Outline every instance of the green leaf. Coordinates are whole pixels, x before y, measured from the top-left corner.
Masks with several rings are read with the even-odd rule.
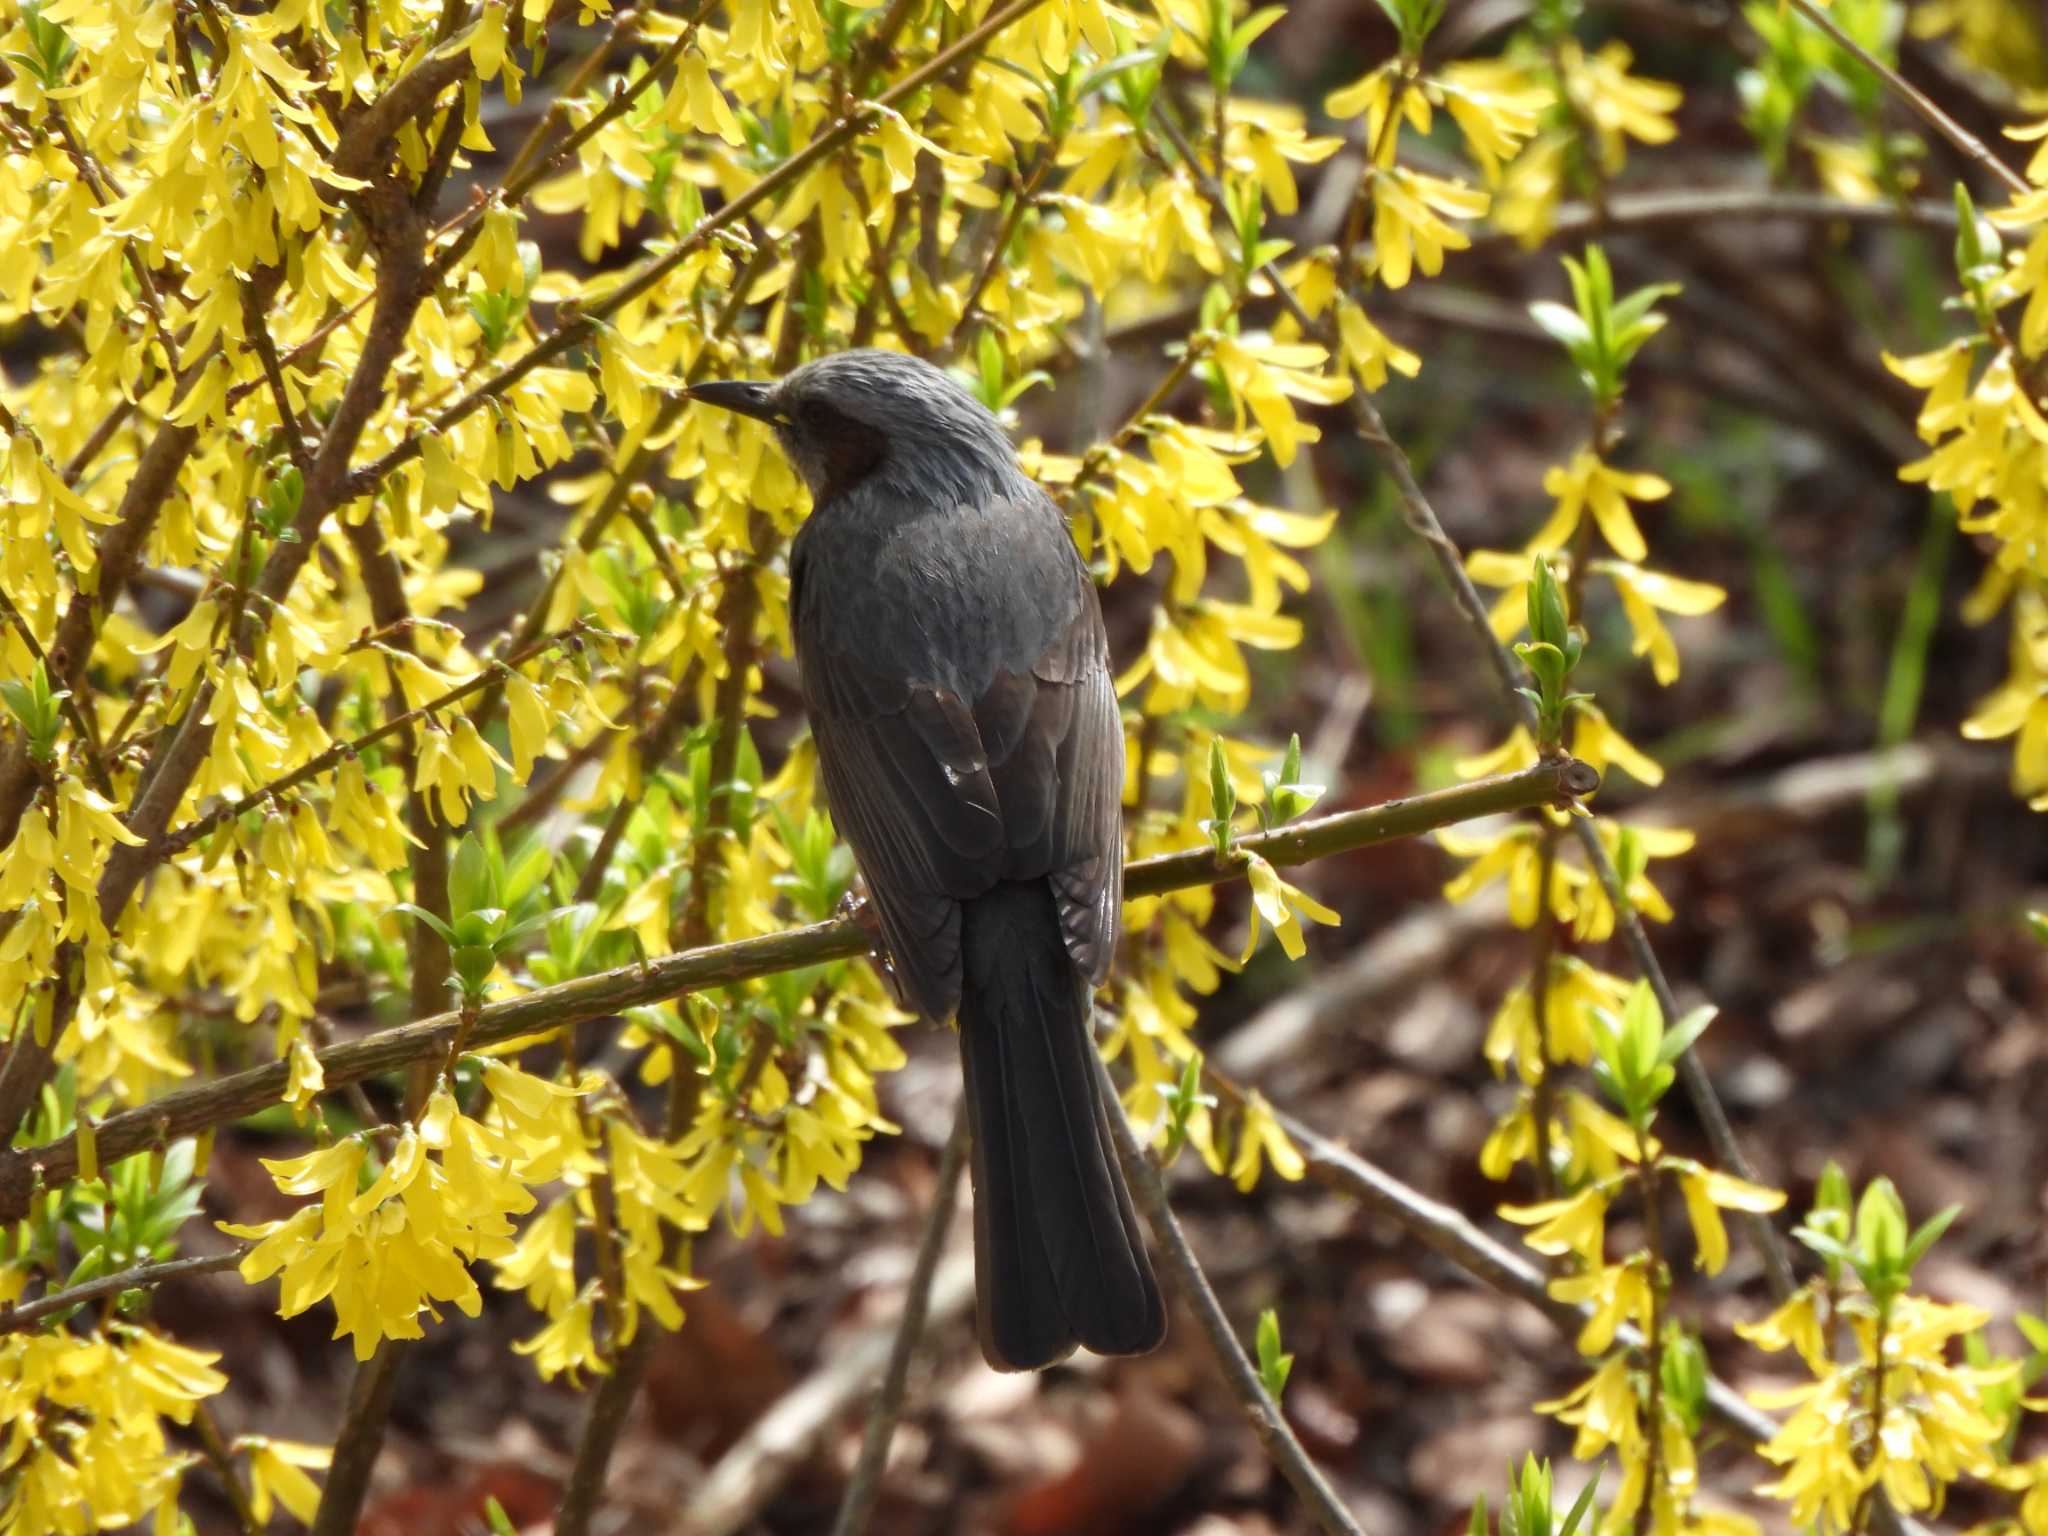
[[[1241,57],[1256,39],[1286,15],[1286,7],[1275,5],[1254,12],[1238,25],[1231,35],[1230,42],[1234,53]]]
[[[1502,1536],[1550,1536],[1554,1516],[1552,1471],[1548,1460],[1539,1463],[1532,1453],[1526,1455],[1518,1473],[1511,1468],[1508,1499],[1504,1502],[1501,1525]]]
[[[1661,1381],[1666,1402],[1678,1412],[1689,1435],[1697,1433],[1704,1413],[1707,1375],[1704,1353],[1697,1338],[1682,1328],[1672,1327],[1666,1336],[1662,1353]]]
[[[1855,1246],[1862,1260],[1859,1273],[1866,1268],[1889,1281],[1903,1277],[1903,1261],[1908,1239],[1905,1211],[1895,1188],[1888,1178],[1878,1177],[1867,1186],[1857,1208],[1855,1227]]]
[[[1580,1493],[1568,1512],[1565,1520],[1558,1532],[1558,1536],[1573,1536],[1592,1510],[1599,1485],[1600,1469],[1596,1466],[1592,1477]]]
[[[1563,658],[1571,635],[1565,596],[1547,560],[1540,555],[1532,558],[1532,572],[1527,587],[1527,617],[1532,640],[1554,647]]]
[[[1910,1273],[1961,1212],[1961,1205],[1951,1205],[1921,1225],[1912,1235],[1906,1246],[1902,1266],[1906,1272]]]
[[[2048,1354],[2048,1321],[2024,1312],[2015,1314],[2014,1323],[2032,1349],[2043,1354]]]
[[[1592,334],[1581,316],[1569,307],[1550,300],[1539,300],[1528,305],[1532,319],[1576,360],[1592,343]]]
[[[1836,1263],[1854,1264],[1857,1256],[1845,1243],[1832,1234],[1801,1224],[1793,1229],[1793,1237],[1814,1252]]]
[[[1840,1165],[1833,1159],[1828,1160],[1817,1183],[1813,1209],[1816,1213],[1823,1212],[1846,1214],[1852,1209],[1851,1191],[1847,1177]]]
[[[411,902],[397,902],[390,907],[393,912],[405,914],[424,924],[451,946],[456,942],[455,935],[446,923],[429,911]]]
[[[463,837],[458,844],[450,864],[449,881],[450,912],[458,924],[465,915],[483,908],[495,908],[503,905],[500,895],[500,871],[493,856],[495,849],[487,847],[477,833],[471,832]]]
[[[1713,1005],[1701,1005],[1688,1012],[1679,1022],[1666,1030],[1661,1041],[1658,1054],[1660,1062],[1673,1063],[1687,1051],[1712,1022],[1719,1012]]]
[[[1099,65],[1083,78],[1075,93],[1078,98],[1085,98],[1110,83],[1134,70],[1150,67],[1156,72],[1162,57],[1157,50],[1141,49],[1123,53]]]

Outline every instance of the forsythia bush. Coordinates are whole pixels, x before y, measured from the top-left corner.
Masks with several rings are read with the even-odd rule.
[[[616,1377],[656,1328],[683,1327],[693,1233],[762,1224],[857,1171],[904,1020],[869,967],[841,958],[632,1005],[614,1062],[667,1099],[651,1116],[567,1025],[614,1010],[609,986],[660,956],[830,918],[850,884],[801,744],[769,772],[751,732],[781,706],[766,666],[788,650],[784,550],[806,511],[803,489],[755,423],[681,408],[688,381],[776,374],[821,351],[886,344],[954,366],[1005,413],[1059,371],[1105,368],[1125,329],[1168,324],[1144,402],[1122,423],[1025,450],[1103,580],[1146,579],[1150,626],[1125,671],[1132,854],[1197,848],[1312,806],[1297,756],[1228,733],[1251,698],[1251,653],[1300,644],[1289,606],[1336,514],[1253,499],[1320,434],[1310,415],[1421,367],[1373,318],[1385,293],[1437,274],[1482,218],[1527,243],[1675,133],[1679,95],[1551,0],[1484,59],[1424,53],[1440,4],[1385,0],[1401,48],[1323,105],[1365,152],[1339,241],[1299,250],[1273,230],[1344,140],[1239,87],[1256,39],[1284,15],[1222,0],[703,0],[626,9],[603,0],[0,1],[0,323],[38,339],[39,362],[0,394],[6,466],[0,544],[0,1148],[0,1302],[24,1302],[176,1253],[218,1124],[281,1105],[306,1150],[264,1163],[295,1213],[227,1231],[286,1317],[323,1307],[365,1363],[495,1286],[532,1304],[527,1352],[543,1376]],[[1705,1376],[1696,1336],[1672,1311],[1658,1195],[1679,1191],[1709,1271],[1727,1256],[1721,1210],[1774,1211],[1784,1196],[1662,1149],[1651,1127],[1677,1055],[1704,1026],[1571,952],[1667,907],[1647,871],[1690,835],[1598,822],[1619,886],[1567,849],[1564,812],[1443,841],[1469,863],[1449,895],[1504,878],[1514,922],[1541,935],[1534,972],[1504,1003],[1486,1052],[1528,1088],[1486,1148],[1489,1174],[1534,1166],[1542,1199],[1508,1208],[1592,1316],[1579,1340],[1595,1374],[1548,1410],[1625,1466],[1604,1527],[1730,1527],[1695,1475]],[[1815,1372],[1766,1455],[1796,1518],[1850,1526],[1873,1489],[1920,1510],[1963,1472],[2027,1491],[2019,1518],[2048,1533],[2048,1466],[2002,1462],[2018,1364],[1953,1365],[1948,1346],[1983,1320],[1905,1289],[1919,1250],[1887,1189],[1826,1191],[1805,1229],[1826,1271],[1753,1330]],[[1656,448],[1621,445],[1624,370],[1658,325],[1656,288],[1619,296],[1599,246],[1571,264],[1574,303],[1538,313],[1588,383],[1587,440],[1541,482],[1555,508],[1522,550],[1470,556],[1535,679],[1536,714],[1473,774],[1571,753],[1654,786],[1662,772],[1591,700],[1569,693],[1580,607],[1615,602],[1659,683],[1680,671],[1672,617],[1707,613],[1724,594],[1653,564]],[[2048,795],[2048,565],[2042,562],[2043,418],[2018,379],[2048,350],[2048,158],[2031,192],[1963,230],[1971,334],[1894,368],[1928,392],[1922,477],[2000,547],[1972,612],[2012,612],[2013,672],[1969,728],[2017,739],[2017,787]],[[0,1533],[179,1526],[185,1438],[226,1378],[131,1307],[87,1303],[0,1325]],[[1130,955],[1104,999],[1136,1123],[1244,1186],[1304,1164],[1265,1100],[1208,1098],[1190,1027],[1226,969],[1209,889],[1132,902]],[[456,623],[482,579],[453,553],[501,494],[538,480],[568,519],[532,605],[487,644]],[[325,1450],[252,1436],[215,1449],[255,1511],[314,1519]],[[1894,191],[1880,141],[1795,142],[1779,99],[1777,153],[1807,153],[1845,196]],[[1329,910],[1250,855],[1254,914],[1294,957]],[[1952,0],[1913,18],[1973,57],[2010,61],[1993,4]],[[1763,4],[1759,102],[1812,86],[1780,57],[1813,40]],[[454,1011],[436,1027],[333,1044],[333,1009],[364,1000],[391,1026]],[[1651,1246],[1609,1255],[1604,1213],[1635,1196]],[[579,260],[547,265],[531,223],[573,215]],[[1609,1104],[1553,1079],[1590,1062]],[[404,1068],[410,1079],[381,1102],[359,1086]]]

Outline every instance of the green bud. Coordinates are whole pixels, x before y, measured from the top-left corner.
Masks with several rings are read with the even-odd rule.
[[[1564,595],[1546,559],[1539,555],[1532,560],[1532,573],[1527,590],[1528,622],[1532,639],[1556,647],[1563,652],[1571,636]]]
[[[1905,1256],[1908,1234],[1905,1209],[1890,1179],[1878,1177],[1867,1186],[1856,1212],[1855,1243],[1861,1256],[1873,1275],[1889,1278],[1898,1278]]]

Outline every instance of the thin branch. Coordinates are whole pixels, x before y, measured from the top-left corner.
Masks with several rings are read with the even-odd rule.
[[[1293,1486],[1322,1530],[1347,1536],[1364,1535],[1304,1450],[1249,1360],[1172,1211],[1160,1171],[1137,1141],[1107,1068],[1098,1055],[1094,1064],[1111,1110],[1106,1118],[1133,1195],[1159,1243],[1179,1292],[1196,1313],[1218,1363],[1264,1451]]]
[[[952,1221],[966,1160],[968,1133],[964,1104],[957,1112],[939,1163],[923,1236],[916,1256],[884,1376],[863,1434],[863,1441],[830,1536],[859,1536],[866,1528],[880,1490],[880,1481],[896,1426],[902,1411],[910,1365],[926,1321],[933,1284]]]
[[[264,1536],[265,1523],[256,1519],[249,1489],[233,1460],[233,1450],[222,1433],[211,1405],[203,1400],[194,1404],[193,1425],[206,1459],[212,1467],[244,1536]]]
[[[537,140],[530,137],[492,201],[502,206],[517,207],[540,182],[611,122],[626,112],[646,89],[678,61],[694,38],[697,26],[714,0],[699,0],[676,39],[629,81],[618,81],[604,106],[543,155],[532,151]],[[478,201],[435,234],[454,233],[458,236],[436,255],[429,269],[430,280],[438,281],[448,273],[473,244],[481,230],[483,213],[492,203]],[[613,45],[614,37],[609,35],[579,70],[567,89],[555,98],[534,131],[537,136],[554,116],[567,113],[573,95]],[[626,12],[613,30],[637,23],[638,12]]]
[[[35,662],[40,665],[49,684],[57,692],[59,707],[78,744],[78,755],[95,790],[104,798],[113,800],[114,790],[100,753],[98,738],[90,720],[82,711],[74,690],[70,688],[51,666],[28,620],[4,590],[0,588],[0,613],[15,630]]]
[[[694,656],[676,681],[663,708],[635,745],[642,785],[653,782],[682,734],[691,713],[698,663]],[[603,880],[627,826],[642,797],[622,791],[579,878],[574,894],[576,901],[594,900],[602,888]]]
[[[618,1013],[625,1009],[804,966],[863,955],[870,951],[870,932],[854,919],[840,919],[687,951],[550,986],[485,1006],[477,1016],[467,1043],[473,1050]],[[1281,867],[1403,838],[1466,820],[1572,801],[1594,778],[1586,765],[1568,759],[1239,839],[1236,847]],[[289,1069],[282,1059],[166,1095],[102,1121],[97,1132],[98,1157],[106,1165],[165,1140],[249,1115],[282,1101]],[[317,1051],[327,1086],[338,1087],[445,1055],[458,1026],[458,1014],[446,1012]],[[0,1221],[20,1219],[34,1191],[71,1178],[79,1167],[75,1136],[0,1154]],[[1244,877],[1242,859],[1220,865],[1211,850],[1147,858],[1127,866],[1124,894],[1132,898]]]
[[[303,478],[312,469],[312,458],[296,412],[290,399],[273,338],[269,333],[263,308],[259,305],[256,290],[248,280],[240,283],[246,342],[257,353],[264,377],[272,394],[288,456]]]
[[[1548,1293],[1549,1277],[1520,1253],[1487,1234],[1456,1208],[1429,1198],[1284,1111],[1275,1110],[1275,1118],[1305,1158],[1310,1176],[1395,1222],[1403,1231],[1461,1270],[1503,1294],[1519,1298],[1542,1312],[1567,1339],[1575,1339],[1591,1309],[1555,1299]],[[1773,1438],[1782,1426],[1720,1381],[1709,1378],[1707,1403],[1714,1416],[1753,1444]],[[1209,1078],[1227,1093],[1243,1093],[1211,1072]],[[1623,1344],[1641,1343],[1630,1328],[1616,1334]]]
[[[980,311],[981,300],[1001,267],[1004,255],[1027,213],[1034,207],[1036,195],[1057,157],[1059,146],[1056,142],[1048,145],[1037,157],[1033,166],[1017,186],[1012,200],[999,222],[984,260],[962,303],[961,313],[945,343],[933,360],[944,365],[959,353],[974,325],[983,318]]]
[[[1549,1295],[1549,1277],[1518,1251],[1505,1246],[1473,1224],[1461,1211],[1421,1194],[1367,1160],[1280,1110],[1275,1117],[1303,1156],[1310,1176],[1387,1218],[1444,1259],[1504,1295],[1520,1298],[1543,1313],[1567,1340],[1575,1341],[1592,1309],[1558,1300]],[[1712,1374],[1707,1377],[1705,1403],[1713,1417],[1753,1446],[1774,1438],[1783,1426]],[[1893,1536],[1929,1536],[1926,1526],[1896,1511],[1887,1500],[1875,1510],[1879,1529]],[[1205,1078],[1225,1096],[1241,1100],[1245,1091],[1211,1068]],[[1643,1336],[1631,1323],[1618,1328],[1615,1342],[1630,1349],[1642,1346]]]
[[[726,673],[718,682],[711,718],[717,732],[709,746],[708,779],[712,797],[702,823],[695,827],[686,908],[676,932],[685,949],[706,945],[711,938],[710,895],[732,819],[732,786],[745,720],[759,603],[752,558],[729,565],[722,573],[726,586],[717,609],[717,627],[726,638]],[[625,1418],[644,1383],[659,1330],[649,1322],[621,1354],[612,1372],[595,1388],[555,1522],[555,1536],[586,1536]],[[677,1069],[666,1111],[665,1134],[672,1140],[686,1134],[697,1109],[697,1077]],[[744,1105],[752,1072],[758,1072],[774,1039],[766,1030],[757,1038],[754,1059],[734,1099]],[[767,519],[755,513],[747,547],[760,549],[768,537]]]
[[[1575,816],[1572,823],[1584,856],[1617,913],[1619,928],[1643,978],[1648,982],[1666,1020],[1676,1021],[1683,1012],[1592,820]],[[1717,1161],[1728,1171],[1753,1183],[1758,1179],[1694,1050],[1686,1050],[1677,1061],[1679,1077],[1702,1124]],[[1781,1303],[1797,1288],[1788,1257],[1774,1227],[1764,1215],[1743,1212],[1745,1225],[1760,1248],[1771,1293]]]
[[[1556,210],[1543,242],[1544,246],[1606,232],[1725,223],[1735,221],[1839,222],[1912,227],[1952,233],[1957,222],[1954,204],[1929,199],[1906,202],[1858,201],[1819,194],[1750,187],[1709,187],[1615,194],[1603,210],[1583,202],[1565,203]],[[1505,230],[1489,229],[1472,235],[1473,250],[1521,244],[1518,237]]]
[[[1956,149],[1964,158],[2001,182],[2015,198],[2028,197],[2034,190],[2026,178],[1992,154],[1988,146],[1949,116],[1939,105],[1848,34],[1827,12],[1810,0],[1790,0],[1797,11],[1880,80],[1882,84]]]
[[[237,1266],[251,1245],[242,1245],[220,1253],[142,1264],[27,1301],[0,1308],[0,1335],[29,1328],[44,1319],[103,1298],[134,1290],[147,1289],[191,1275],[216,1272]]]
[[[148,850],[152,863],[176,856],[226,822],[311,781],[369,747],[501,680],[508,671],[578,634],[580,626],[533,641],[479,671],[476,675],[426,703],[392,716],[358,736],[335,744],[282,776],[212,810],[162,837]]]

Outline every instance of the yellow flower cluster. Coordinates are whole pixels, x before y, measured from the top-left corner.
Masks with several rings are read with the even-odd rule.
[[[467,1267],[475,1258],[502,1259],[513,1253],[514,1217],[534,1208],[529,1186],[564,1178],[584,1181],[601,1166],[591,1154],[575,1104],[580,1090],[553,1084],[493,1061],[483,1068],[491,1099],[489,1115],[480,1120],[464,1113],[447,1085],[435,1091],[416,1123],[403,1127],[373,1168],[371,1132],[358,1132],[312,1154],[264,1162],[283,1193],[321,1197],[289,1218],[253,1225],[222,1224],[223,1231],[255,1242],[240,1270],[252,1285],[282,1271],[281,1315],[290,1317],[331,1298],[336,1314],[335,1337],[350,1336],[358,1359],[368,1359],[382,1339],[422,1337],[421,1314],[438,1316],[437,1303],[451,1303],[475,1317],[482,1299]]]
[[[179,1484],[192,1456],[173,1446],[165,1424],[189,1424],[199,1403],[226,1387],[215,1352],[189,1349],[141,1327],[116,1326],[86,1334],[15,1332],[0,1338],[0,1512],[3,1536],[83,1536],[87,1532],[124,1527],[175,1510]]]
[[[1976,740],[2011,739],[2013,789],[2037,810],[2048,810],[2048,402],[2048,121],[2009,131],[2014,138],[2044,142],[2027,169],[2036,191],[1991,214],[1990,223],[2010,235],[2015,249],[2001,255],[1990,229],[1978,230],[1981,265],[1963,274],[1980,323],[1979,332],[1920,355],[1884,359],[1893,372],[1926,394],[1915,424],[1929,454],[1899,470],[1901,478],[1951,496],[1963,531],[1985,535],[1993,544],[1990,562],[1964,613],[1976,623],[2010,611],[2007,679],[1965,721],[1962,733]]]
[[[1623,1468],[1623,1482],[1603,1516],[1603,1530],[1620,1531],[1633,1527],[1648,1500],[1648,1528],[1661,1534],[1712,1529],[1728,1536],[1757,1530],[1753,1521],[1700,1506],[1695,1435],[1697,1406],[1649,1377],[1663,1371],[1665,1352],[1679,1346],[1666,1310],[1669,1284],[1661,1256],[1643,1250],[1611,1262],[1605,1252],[1605,1223],[1612,1201],[1631,1188],[1653,1201],[1663,1180],[1677,1180],[1691,1222],[1699,1266],[1709,1274],[1720,1272],[1729,1255],[1722,1210],[1770,1212],[1783,1206],[1784,1195],[1685,1160],[1662,1156],[1652,1140],[1614,1122],[1622,1134],[1605,1139],[1610,1169],[1591,1178],[1570,1195],[1532,1205],[1501,1207],[1503,1217],[1531,1228],[1524,1240],[1540,1254],[1569,1258],[1577,1268],[1549,1284],[1551,1296],[1588,1309],[1577,1343],[1582,1354],[1604,1358],[1589,1377],[1561,1397],[1534,1405],[1575,1430],[1573,1456],[1590,1461],[1612,1450]],[[1644,1347],[1613,1349],[1623,1326],[1633,1326]]]
[[[1952,1345],[1991,1321],[1983,1309],[1904,1295],[1880,1310],[1857,1304],[1837,1309],[1855,1349],[1849,1360],[1837,1362],[1826,1348],[1829,1300],[1821,1288],[1809,1285],[1756,1325],[1737,1324],[1737,1333],[1768,1352],[1794,1348],[1816,1377],[1811,1383],[1750,1394],[1759,1407],[1793,1410],[1779,1433],[1758,1450],[1784,1472],[1759,1490],[1788,1502],[1794,1521],[1834,1532],[1857,1529],[1871,1492],[1878,1490],[1902,1513],[1938,1511],[1945,1487],[1964,1474],[1997,1480],[2002,1425],[1982,1403],[1986,1389],[2011,1380],[2019,1369],[2014,1361],[1983,1367],[1955,1365],[1946,1357]]]

